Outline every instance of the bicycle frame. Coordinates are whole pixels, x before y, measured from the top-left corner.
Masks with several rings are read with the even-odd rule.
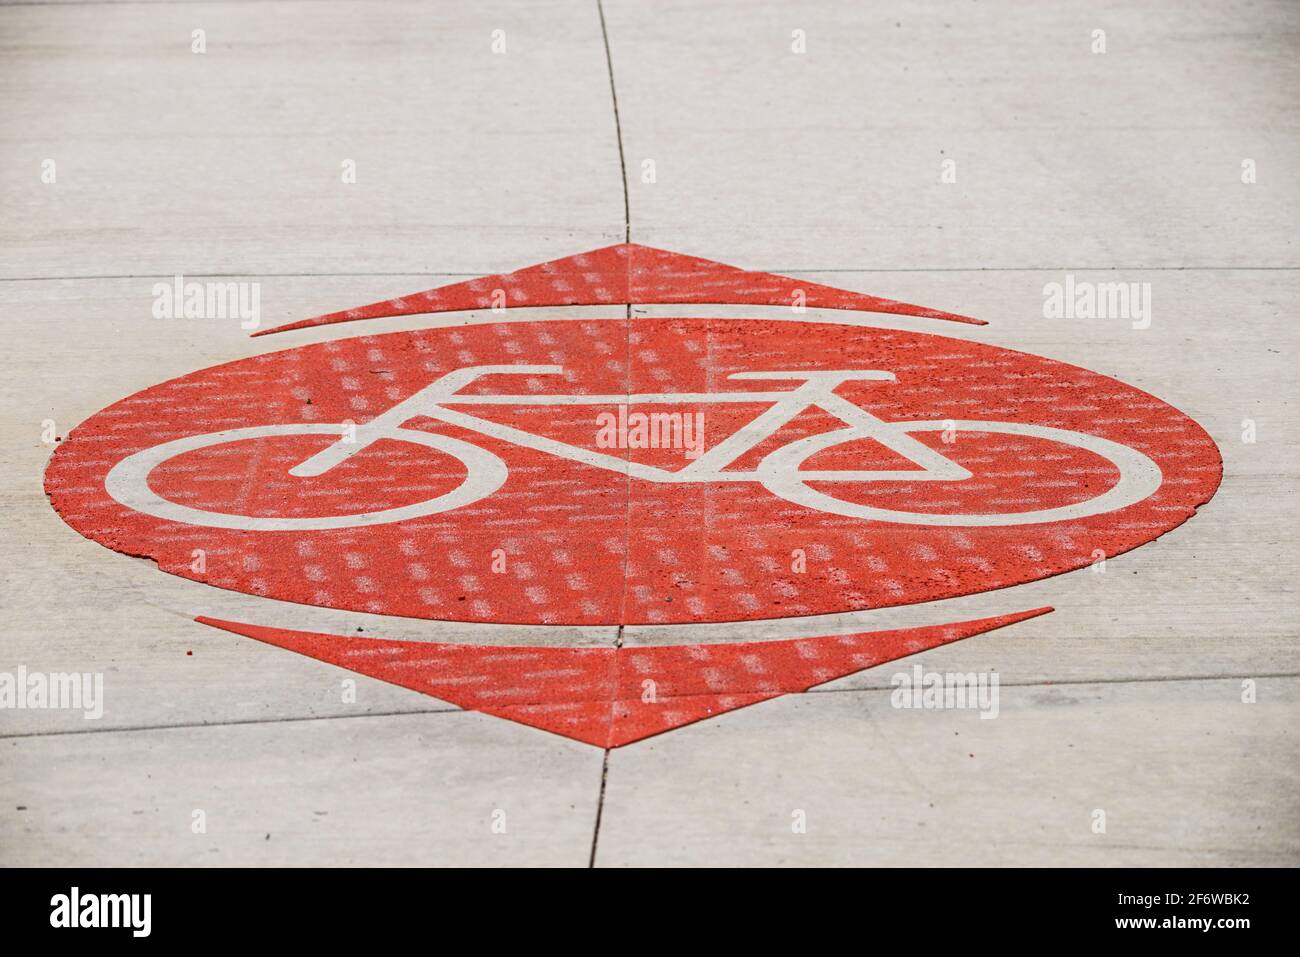
[[[723,471],[806,410],[817,407],[850,425],[856,438],[873,439],[918,466],[915,470],[800,471],[803,481],[954,481],[969,478],[971,473],[909,435],[834,393],[835,388],[847,381],[897,381],[892,373],[878,370],[776,371],[732,373],[729,380],[797,380],[803,383],[793,390],[756,392],[614,394],[583,395],[466,395],[459,392],[481,376],[494,374],[561,375],[564,367],[553,365],[485,365],[453,370],[375,418],[289,471],[292,476],[320,476],[378,440],[404,438],[403,423],[418,416],[444,421],[509,443],[652,482],[668,483],[761,481],[760,471]],[[679,470],[668,470],[551,439],[446,407],[450,405],[587,405],[724,404],[729,403],[770,403],[770,407],[742,428]]]
[[[732,373],[728,378],[741,381],[792,380],[802,383],[792,390],[709,393],[474,395],[460,391],[481,376],[492,374],[553,375],[564,373],[558,365],[485,365],[454,370],[365,423],[283,423],[188,436],[135,452],[118,462],[104,478],[105,490],[119,503],[138,512],[185,524],[253,531],[317,530],[387,524],[453,510],[491,496],[509,480],[510,468],[496,453],[473,443],[436,432],[409,428],[404,424],[417,416],[436,419],[507,443],[647,481],[661,483],[757,483],[778,498],[816,512],[895,524],[967,527],[1020,525],[1079,519],[1125,507],[1152,495],[1163,481],[1158,465],[1141,452],[1095,435],[1027,423],[972,420],[884,421],[834,393],[835,388],[847,381],[895,381],[894,374],[879,370],[773,371]],[[149,487],[150,472],[177,455],[216,445],[251,440],[300,435],[336,436],[335,441],[289,470],[291,476],[320,476],[383,439],[419,444],[460,459],[467,476],[455,489],[421,502],[378,510],[309,518],[236,515],[195,508],[162,498]],[[912,512],[839,499],[809,483],[961,481],[973,477],[969,471],[913,437],[910,433],[941,430],[980,432],[1026,437],[1084,449],[1109,460],[1121,476],[1115,485],[1091,499],[1049,508],[1013,513],[970,513]],[[711,405],[725,403],[767,403],[768,409],[681,469],[669,470],[545,437],[448,407],[502,405]],[[904,470],[804,470],[801,464],[822,450],[859,440],[874,440],[918,467]],[[731,465],[809,408],[819,408],[843,421],[846,427],[794,440],[767,453],[752,471],[725,471]]]

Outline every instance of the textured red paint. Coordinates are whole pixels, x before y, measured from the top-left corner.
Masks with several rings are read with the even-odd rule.
[[[341,609],[435,619],[534,624],[668,624],[798,616],[906,604],[990,590],[1087,566],[1098,549],[1112,557],[1151,540],[1189,518],[1215,491],[1222,471],[1217,447],[1195,422],[1160,400],[1105,376],[1036,356],[944,337],[836,324],[744,319],[637,319],[487,324],[352,338],[263,355],[199,371],[128,397],[78,426],[52,456],[45,482],[55,508],[72,527],[116,550],[154,558],[163,571],[237,591]],[[563,364],[563,376],[487,376],[466,390],[475,394],[726,392],[751,388],[727,375],[754,369],[880,368],[895,372],[898,382],[850,382],[838,394],[885,420],[976,418],[1040,424],[1102,436],[1146,453],[1162,468],[1165,483],[1150,498],[1112,513],[1047,524],[998,527],[898,525],[819,512],[777,498],[755,483],[656,484],[500,441],[440,422],[413,419],[411,426],[472,441],[502,457],[511,476],[495,494],[468,507],[393,524],[310,532],[251,532],[182,524],[135,512],[106,496],[103,477],[121,457],[165,441],[221,429],[277,423],[366,421],[450,370],[473,364]],[[154,469],[148,482],[163,497],[212,510],[258,516],[314,517],[402,505],[454,487],[465,473],[458,460],[412,443],[382,441],[320,477],[295,479],[287,470],[331,440],[319,435],[252,440],[190,452]],[[1010,511],[1059,506],[1096,495],[1114,483],[1115,469],[1088,451],[1035,439],[965,432],[950,447],[933,431],[916,437],[976,474],[966,481],[841,483],[835,494],[852,501],[920,511]],[[473,406],[474,414],[585,448],[596,449],[595,406]],[[808,467],[896,466],[892,452],[860,441],[813,456]],[[760,406],[704,405],[706,445],[710,448],[755,418]],[[777,446],[836,426],[824,413],[807,412],[736,464],[743,469]],[[644,449],[618,453],[667,468],[686,465],[681,449]],[[504,575],[491,571],[496,548],[508,557]],[[806,553],[806,571],[792,572],[793,550]],[[196,547],[207,551],[204,570],[191,569]]]
[[[499,624],[682,624],[796,617],[923,602],[996,589],[1069,571],[1149,542],[1187,519],[1215,493],[1223,469],[1216,445],[1195,422],[1159,399],[1102,375],[1044,358],[950,338],[786,316],[782,319],[615,318],[466,324],[319,343],[224,364],[159,384],[106,408],[73,430],[52,456],[44,482],[53,505],[73,528],[115,550],[155,559],[163,571],[241,592],[320,606],[399,616]],[[614,747],[1045,612],[1040,610],[958,624],[784,641],[612,648],[491,647],[336,636],[198,619],[457,704],[604,747]],[[861,310],[973,322],[960,316],[626,243],[552,262],[270,329],[258,334],[369,318],[491,308],[498,288],[507,307],[650,303],[741,303],[789,306],[800,289],[809,308]],[[795,503],[781,482],[759,484],[757,464],[777,448],[838,429],[866,411],[896,449],[888,423],[973,420],[952,444],[922,426],[911,438],[972,474],[959,480],[807,480],[811,488],[845,502],[926,515],[920,525],[850,517]],[[627,472],[627,461],[675,472],[689,463],[681,448],[634,448],[565,458],[554,443],[596,453],[599,415],[623,405],[703,415],[706,449],[744,432],[772,403],[712,401],[728,392],[789,392],[807,371],[880,370],[896,377],[843,381],[823,403],[849,420],[810,407],[735,461],[691,483]],[[284,524],[409,506],[457,489],[468,475],[462,460],[391,432],[320,474],[298,477],[288,471],[335,441],[346,420],[362,426],[447,375],[473,366],[555,366],[530,373],[490,372],[430,408],[395,425],[473,444],[501,460],[473,503],[386,524],[289,531]],[[1111,511],[1045,523],[985,526],[932,524],[930,514],[997,515],[1069,506],[1099,496],[1120,479],[1111,461],[1074,445],[1014,433],[1028,425],[1106,439],[1146,455],[1161,472],[1155,492]],[[197,448],[159,463],[133,459],[135,494],[118,496],[165,519],[125,506],[106,492],[105,477],[123,459],[167,442],[253,427],[258,437]],[[860,439],[811,454],[803,470],[904,470],[918,466],[874,439]],[[176,506],[245,517],[239,529],[186,523]],[[543,441],[471,432],[455,410]],[[731,375],[776,371],[797,374],[788,381],[731,379]],[[977,429],[979,419],[1010,423],[1007,433]],[[510,397],[494,405],[457,402],[465,396]],[[302,430],[334,424],[332,437]]]
[[[807,689],[899,658],[1044,614],[1052,609],[1040,608],[1018,613],[946,625],[787,640],[718,644],[604,648],[504,647],[386,640],[285,630],[200,617],[197,621],[283,648],[473,710],[521,723],[600,747],[614,748],[778,696]]]
[[[586,305],[709,303],[791,306],[797,291],[803,291],[805,307],[896,314],[984,325],[983,320],[761,272],[746,271],[714,261],[633,244],[619,244],[514,271],[453,284],[254,332],[257,336],[316,326],[366,319],[492,308],[495,289],[503,292],[502,308]]]

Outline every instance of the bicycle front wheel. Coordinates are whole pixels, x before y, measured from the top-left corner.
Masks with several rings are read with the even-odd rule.
[[[465,466],[466,476],[458,486],[444,494],[400,507],[315,517],[280,517],[244,515],[193,508],[161,497],[150,486],[148,480],[154,469],[178,455],[217,445],[285,436],[320,435],[340,436],[345,433],[344,425],[324,424],[291,424],[241,428],[187,437],[148,448],[120,460],[105,477],[105,489],[111,497],[124,506],[158,518],[197,526],[254,531],[303,531],[359,527],[392,523],[455,509],[491,495],[505,483],[509,469],[497,455],[470,443],[441,434],[401,429],[403,441],[423,445],[456,458]]]

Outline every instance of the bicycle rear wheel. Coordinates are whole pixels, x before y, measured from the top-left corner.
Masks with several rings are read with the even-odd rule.
[[[1004,434],[1048,440],[1092,452],[1109,461],[1120,473],[1120,481],[1100,495],[1084,501],[1053,508],[1011,513],[935,513],[887,509],[843,500],[811,487],[808,482],[847,482],[871,480],[865,472],[855,479],[852,471],[801,471],[802,464],[815,454],[844,443],[865,438],[857,429],[845,429],[811,436],[786,445],[767,455],[757,468],[760,483],[777,497],[819,512],[899,524],[968,527],[1011,526],[1080,519],[1124,508],[1148,497],[1159,488],[1163,478],[1160,469],[1149,457],[1127,446],[1092,435],[1062,429],[1019,423],[972,420],[952,421],[922,420],[889,423],[890,427],[905,432],[943,431],[948,428],[963,431]]]

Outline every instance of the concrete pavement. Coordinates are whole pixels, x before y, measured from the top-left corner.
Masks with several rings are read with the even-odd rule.
[[[0,670],[103,672],[105,717],[93,723],[70,711],[0,711],[0,864],[129,864],[1295,864],[1300,857],[1296,677],[1297,334],[1298,14],[1295,5],[1075,4],[638,4],[592,3],[1,4],[0,315],[9,348],[0,404],[11,453],[0,464],[0,602],[7,624]],[[230,320],[153,320],[151,286],[176,274],[259,282],[266,326],[619,242],[632,241],[983,318],[990,326],[935,329],[929,320],[868,316],[869,325],[968,338],[1081,365],[1153,393],[1197,420],[1223,452],[1224,485],[1191,522],[1105,565],[962,600],[967,618],[1051,604],[1057,612],[609,752],[476,713],[195,623],[198,613],[305,628],[303,611],[181,580],[81,537],[54,513],[41,489],[47,418],[61,435],[110,403],[165,379],[225,361],[369,330],[306,330],[257,341]],[[916,663],[932,671],[999,672],[1000,716],[890,708],[890,677]],[[1065,279],[1151,283],[1153,322],[1044,319],[1043,285]],[[670,637],[613,626],[553,634],[556,644],[658,643]],[[749,622],[716,639],[783,637],[780,623]],[[445,641],[485,641],[472,627],[424,623]],[[374,332],[421,328],[418,317],[374,323]],[[755,315],[756,309],[692,307],[692,315]],[[632,317],[680,315],[680,307],[635,306]],[[340,627],[379,627],[364,615],[339,613]],[[926,609],[898,608],[898,625],[924,622]]]

